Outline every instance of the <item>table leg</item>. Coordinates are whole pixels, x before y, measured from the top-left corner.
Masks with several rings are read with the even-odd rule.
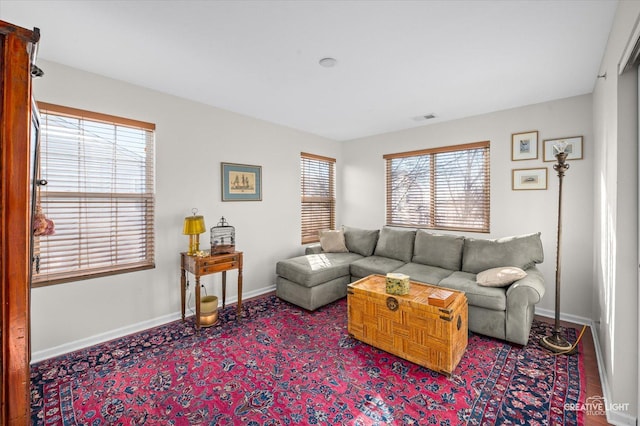
[[[196,274],[195,281],[195,292],[196,294],[195,299],[196,311],[195,326],[196,330],[200,330],[200,302],[201,298],[200,293],[201,295],[200,286],[200,277]]]
[[[241,318],[242,308],[242,290],[243,282],[242,267],[241,265],[238,269],[238,287],[237,294],[238,292],[237,312],[237,316],[239,320]]]
[[[226,300],[226,271],[222,271],[222,305],[223,309],[225,308]]]
[[[181,271],[181,313],[182,321],[185,321],[185,311],[186,289],[186,274],[184,268],[182,268]]]

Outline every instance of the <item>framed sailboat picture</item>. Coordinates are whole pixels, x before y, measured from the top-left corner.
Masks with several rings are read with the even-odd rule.
[[[262,201],[262,187],[261,166],[227,163],[221,163],[222,183],[222,201]]]

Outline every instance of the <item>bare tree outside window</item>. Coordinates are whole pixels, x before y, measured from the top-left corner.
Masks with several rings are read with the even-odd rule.
[[[405,153],[386,155],[387,167],[387,224],[390,225],[437,229],[462,230],[484,232],[489,232],[489,142],[478,143]]]

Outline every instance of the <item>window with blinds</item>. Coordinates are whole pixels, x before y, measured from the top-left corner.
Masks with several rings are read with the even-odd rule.
[[[386,209],[388,225],[447,230],[485,232],[490,232],[490,141],[476,143],[401,153],[384,155],[386,162]]]
[[[39,165],[40,179],[47,180],[47,185],[38,187],[37,204],[47,218],[54,222],[55,232],[51,235],[36,237],[34,245],[36,260],[34,266],[33,285],[40,286],[154,267],[154,212],[155,208],[154,143],[154,124],[43,103],[39,103],[41,126]]]
[[[302,244],[310,243],[319,241],[319,230],[335,229],[335,159],[301,152],[301,209],[302,213],[301,226],[301,236]]]

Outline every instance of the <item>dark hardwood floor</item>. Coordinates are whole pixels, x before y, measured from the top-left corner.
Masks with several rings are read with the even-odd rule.
[[[603,396],[600,380],[594,343],[591,329],[588,325],[581,339],[583,345],[582,349],[583,355],[586,379],[586,398]],[[607,420],[605,415],[597,415],[587,412],[584,419],[584,425],[610,425]],[[561,326],[566,327],[572,327],[581,331],[582,325],[572,323],[565,321],[561,321]],[[546,322],[553,323],[554,319],[535,315],[535,319]]]

